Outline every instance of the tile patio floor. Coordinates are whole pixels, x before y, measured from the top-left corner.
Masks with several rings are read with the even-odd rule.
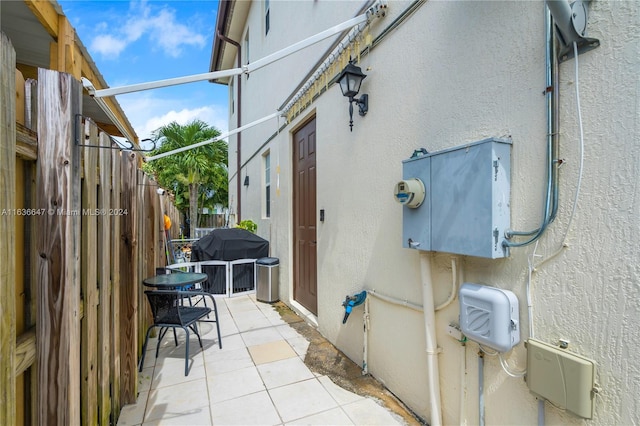
[[[404,424],[403,420],[372,399],[360,396],[338,387],[326,376],[313,374],[303,362],[309,342],[285,322],[271,305],[255,301],[255,295],[216,299],[219,311],[223,348],[219,350],[214,323],[199,323],[204,349],[199,348],[196,336],[191,335],[190,357],[191,361],[189,375],[184,377],[184,332],[178,331],[179,344],[176,348],[170,335],[163,340],[159,356],[155,359],[155,339],[150,339],[144,367],[139,377],[139,394],[136,404],[124,406],[117,425],[390,425]]]

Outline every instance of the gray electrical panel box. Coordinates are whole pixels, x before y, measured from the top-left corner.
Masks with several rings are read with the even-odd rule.
[[[403,207],[403,247],[429,251],[435,251],[489,258],[502,258],[509,254],[502,244],[505,232],[510,226],[510,166],[511,140],[491,138],[436,152],[423,154],[403,161],[403,179],[421,179],[426,193],[424,202],[417,208]]]

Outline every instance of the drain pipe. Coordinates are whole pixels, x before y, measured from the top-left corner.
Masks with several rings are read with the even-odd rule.
[[[364,375],[368,374],[368,332],[370,328],[370,314],[369,301],[372,296],[386,302],[394,305],[408,308],[421,313],[425,311],[422,306],[412,303],[406,300],[402,300],[394,297],[388,296],[378,292],[374,289],[366,288],[363,289],[366,290],[369,297],[366,298],[364,304],[364,315],[363,319],[364,323],[363,332],[363,363],[362,374]]]
[[[363,356],[362,371],[362,375],[368,375],[368,331],[370,327],[369,316],[369,297],[365,301],[363,323]]]
[[[237,152],[236,165],[237,169],[236,178],[237,184],[236,223],[241,222],[241,192],[242,188],[241,179],[241,133],[237,133],[236,137],[237,145]],[[240,43],[227,37],[217,27],[216,32],[217,38],[236,47],[237,49],[237,67],[242,69],[242,51]],[[236,106],[237,110],[236,114],[237,118],[237,128],[240,128],[242,124],[242,75],[239,75],[237,81],[237,101]]]
[[[430,426],[440,426],[442,422],[441,402],[439,380],[438,351],[436,338],[435,315],[435,308],[433,292],[433,284],[431,276],[431,257],[430,253],[420,251],[420,258],[421,276],[423,287],[423,302],[426,342],[428,383],[431,412],[431,417]]]
[[[485,418],[484,395],[484,353],[479,349],[478,356],[478,392],[479,416],[479,426],[485,426]]]

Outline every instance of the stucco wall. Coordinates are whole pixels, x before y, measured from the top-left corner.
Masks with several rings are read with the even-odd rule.
[[[272,153],[272,183],[276,183],[276,165],[280,166],[280,195],[274,197],[271,220],[260,222],[259,233],[270,238],[273,255],[281,258],[281,299],[292,300],[291,229],[291,133],[311,114],[317,119],[317,207],[326,211],[326,220],[318,225],[318,321],[320,331],[357,363],[363,362],[362,307],[356,309],[345,326],[341,324],[343,296],[368,288],[421,305],[422,291],[418,252],[401,248],[402,210],[391,194],[402,173],[401,161],[421,146],[434,151],[494,136],[512,138],[511,219],[513,229],[526,230],[537,227],[541,219],[545,178],[546,132],[544,54],[544,4],[540,2],[451,2],[428,1],[361,60],[366,75],[361,92],[370,94],[367,117],[354,117],[353,133],[348,128],[347,102],[335,85],[264,148]],[[640,81],[640,14],[637,1],[592,2],[588,34],[601,40],[600,48],[580,56],[580,83],[585,149],[581,194],[563,251],[550,258],[562,244],[571,213],[580,164],[573,60],[560,65],[560,157],[565,160],[560,173],[560,210],[557,218],[537,245],[535,263],[543,262],[532,275],[535,338],[554,344],[561,338],[570,340],[570,349],[596,361],[601,392],[596,403],[595,424],[628,424],[640,422],[635,396],[640,392],[640,336],[635,322],[640,315],[640,247],[640,203],[638,183],[640,172]],[[369,337],[369,370],[420,416],[430,418],[426,383],[424,321],[420,313],[371,298],[371,326]],[[464,357],[462,347],[446,334],[446,326],[460,315],[456,301],[436,314],[443,416],[445,424],[458,423],[462,393],[464,420],[477,425],[477,343],[468,343]],[[486,424],[534,424],[537,420],[537,403],[523,380],[506,376],[495,357],[486,357],[485,369]],[[458,256],[465,280],[510,289],[519,297],[523,341],[528,334],[525,286],[533,246],[512,250],[510,258],[495,260]],[[451,256],[443,253],[430,254],[436,304],[446,299],[452,286]],[[281,69],[276,67],[249,82],[260,81],[264,91],[252,100],[273,99],[273,106],[286,98]],[[253,180],[243,204],[243,218],[259,218],[259,184],[253,189]],[[579,424],[583,420],[547,405],[547,424]],[[410,2],[390,2],[389,15],[372,28],[376,35],[403,11]],[[248,133],[247,156],[274,132],[274,127]],[[526,368],[526,350],[521,342],[507,358],[513,370]],[[317,15],[322,18],[351,17],[340,7],[351,3],[328,2],[336,14]],[[311,17],[319,2],[283,2],[303,9]],[[251,175],[259,173],[261,154],[246,165]],[[312,64],[324,50],[312,48],[304,64]],[[304,15],[297,8],[287,21]],[[293,40],[296,28],[286,34]]]
[[[242,64],[247,63],[245,39],[248,32],[249,46],[249,63],[254,62],[301,40],[316,34],[353,16],[362,5],[360,2],[345,2],[338,8],[334,2],[293,1],[279,2],[270,2],[270,31],[265,35],[264,20],[264,2],[252,2],[241,40],[236,40],[242,44]],[[296,52],[247,76],[237,77],[242,79],[242,125],[246,124],[273,113],[281,106],[319,58],[320,54],[327,50],[333,40],[324,40],[309,48]],[[250,187],[242,187],[242,199],[257,200],[242,204],[242,218],[250,218],[259,224],[258,233],[266,237],[271,223],[264,220],[264,209],[259,200],[263,179],[261,161],[261,156],[268,147],[262,147],[267,138],[277,131],[284,121],[271,120],[254,128],[248,129],[242,133],[241,183],[246,175],[250,176]],[[237,173],[236,156],[237,139],[233,136],[230,140],[230,177]],[[236,128],[236,114],[230,114],[230,129]],[[237,190],[235,183],[230,186],[230,194],[234,195],[234,206]],[[250,159],[259,150],[260,155]],[[235,91],[239,87],[236,78]],[[276,156],[271,158],[279,161],[276,152]]]

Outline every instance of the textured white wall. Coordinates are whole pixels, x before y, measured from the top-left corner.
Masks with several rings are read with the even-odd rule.
[[[326,221],[318,224],[319,330],[357,363],[362,362],[362,308],[355,309],[346,325],[341,325],[343,297],[367,287],[417,304],[423,303],[418,252],[401,248],[402,211],[391,194],[402,173],[401,161],[421,146],[434,151],[493,136],[512,138],[512,228],[522,230],[537,227],[541,217],[545,179],[546,120],[544,91],[544,2],[427,2],[361,61],[367,77],[360,92],[370,94],[368,116],[354,118],[353,133],[348,128],[347,102],[335,85],[266,147],[272,152],[272,182],[276,183],[276,165],[280,165],[280,196],[274,196],[272,220],[260,222],[259,233],[271,239],[272,255],[281,257],[281,299],[292,299],[291,231],[291,132],[311,114],[317,116],[317,207],[326,211]],[[635,323],[640,316],[640,247],[640,202],[638,183],[640,164],[640,14],[637,1],[601,1],[591,3],[589,35],[601,39],[602,47],[580,56],[580,85],[585,136],[585,159],[581,196],[568,236],[566,249],[537,268],[532,278],[535,337],[553,344],[560,338],[569,339],[571,349],[596,361],[601,392],[596,404],[595,424],[631,424],[640,422],[635,396],[640,392],[640,334]],[[424,322],[420,313],[371,299],[369,370],[421,416],[430,417],[426,384]],[[463,358],[460,345],[445,334],[447,323],[458,320],[457,301],[436,314],[444,423],[459,423],[461,374],[465,373],[464,422],[477,425],[477,344],[469,343]],[[558,217],[540,241],[536,252],[542,261],[556,252],[566,231],[576,187],[579,159],[573,61],[561,64],[561,159],[560,208]],[[506,376],[496,358],[487,357],[485,369],[486,424],[532,424],[537,421],[536,402],[523,380]],[[528,330],[525,289],[531,247],[514,249],[508,259],[492,260],[461,256],[465,280],[513,290],[520,300],[520,323],[524,340]],[[248,83],[262,89],[246,93],[245,105],[256,105],[255,115],[271,113],[324,50],[315,48],[281,68],[276,66]],[[357,9],[353,2],[274,2],[288,24],[287,39],[293,42],[301,16],[313,16],[314,28],[303,37],[350,17],[345,9]],[[439,253],[432,256],[435,303],[446,300],[451,287],[451,255]],[[259,128],[243,137],[243,157],[251,154],[276,130]],[[259,186],[252,183],[243,202],[243,218],[259,218]],[[547,405],[547,424],[579,424],[583,420]],[[410,2],[391,1],[388,16],[372,27],[374,35],[391,23]],[[520,343],[507,358],[513,369],[525,368],[526,350]],[[260,154],[246,166],[251,175],[260,175]]]

